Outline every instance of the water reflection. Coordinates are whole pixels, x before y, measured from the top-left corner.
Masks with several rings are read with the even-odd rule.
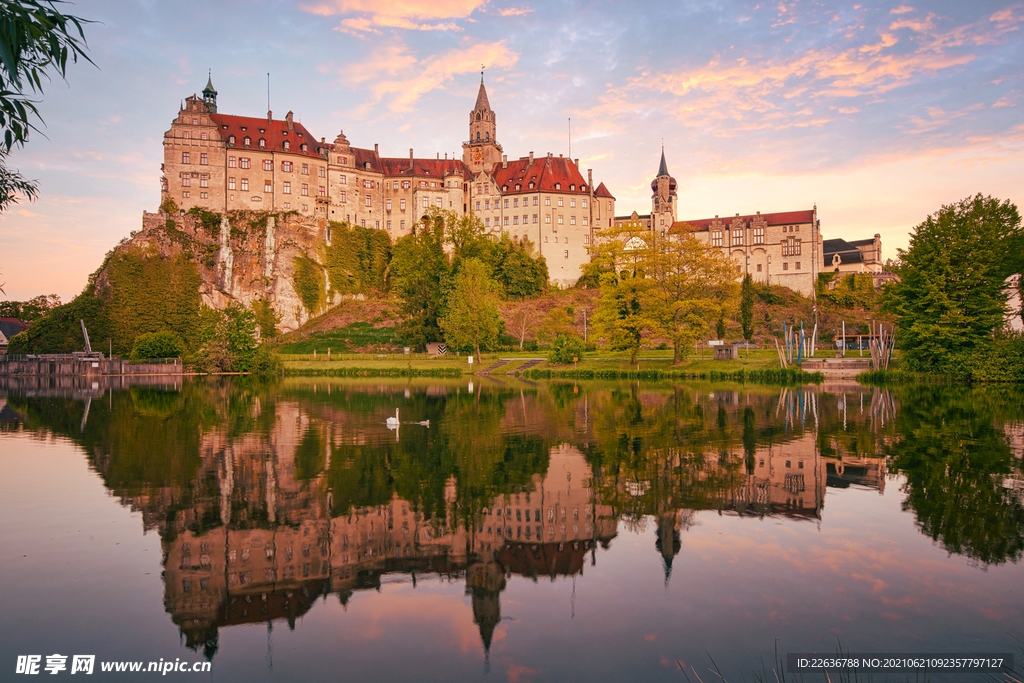
[[[1024,549],[1024,432],[1019,391],[923,387],[889,390],[842,386],[781,389],[717,385],[483,384],[471,392],[459,384],[295,381],[272,386],[242,381],[187,382],[175,387],[137,387],[81,397],[54,392],[12,392],[0,402],[0,430],[63,434],[79,443],[108,488],[142,515],[145,527],[161,535],[165,608],[189,647],[214,657],[222,628],[283,620],[291,627],[321,598],[347,603],[356,592],[379,589],[388,574],[414,583],[426,574],[464,583],[483,649],[489,652],[501,614],[501,596],[513,576],[533,579],[583,575],[621,531],[656,526],[655,543],[645,551],[660,556],[666,585],[698,511],[715,511],[722,516],[787,519],[820,526],[829,488],[883,491],[896,473],[903,477],[904,508],[915,514],[920,531],[953,553],[985,566],[1018,561]],[[401,438],[385,424],[397,406],[404,420],[430,425],[401,425]]]

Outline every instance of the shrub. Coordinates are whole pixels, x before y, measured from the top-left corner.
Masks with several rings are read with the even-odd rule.
[[[552,349],[549,355],[549,362],[556,364],[568,364],[581,357],[585,349],[585,344],[582,338],[574,334],[559,334],[552,345]]]
[[[182,339],[177,335],[168,331],[141,334],[135,339],[131,353],[131,360],[136,361],[147,359],[180,357],[184,352],[185,347]]]

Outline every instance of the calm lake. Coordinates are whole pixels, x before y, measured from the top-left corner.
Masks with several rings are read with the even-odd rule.
[[[1024,396],[1022,388],[914,386],[878,390],[850,383],[786,388],[725,383],[536,383],[504,378],[467,380],[199,380],[166,387],[0,390],[0,680],[14,680],[19,655],[96,655],[95,680],[153,680],[155,673],[101,673],[100,662],[212,662],[209,673],[170,672],[170,679],[232,681],[674,681],[719,680],[738,681],[789,652],[1014,652],[1019,673],[1024,649]],[[933,680],[984,680],[980,674],[933,675]]]

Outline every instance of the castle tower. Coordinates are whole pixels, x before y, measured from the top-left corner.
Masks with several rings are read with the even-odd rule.
[[[217,92],[212,84],[212,73],[208,77],[208,82],[202,93],[204,102],[207,106],[210,113],[217,113],[217,103],[216,105]]]
[[[663,148],[657,177],[651,182],[652,192],[652,230],[659,231],[668,231],[676,221],[677,207],[676,180],[669,175]]]
[[[490,107],[481,72],[481,81],[475,106],[470,113],[469,141],[463,144],[464,153],[463,160],[472,173],[476,174],[482,171],[490,172],[494,165],[501,161],[502,148],[496,141],[496,116]]]

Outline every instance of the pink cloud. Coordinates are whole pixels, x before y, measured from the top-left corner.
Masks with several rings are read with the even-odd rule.
[[[467,19],[476,10],[480,9],[486,4],[486,0],[433,0],[429,3],[416,0],[392,0],[388,2],[378,2],[374,0],[322,0],[317,2],[300,5],[302,10],[319,16],[354,15],[345,18],[339,25],[339,30],[350,33],[366,32],[376,33],[378,28],[393,28],[411,30],[461,30],[457,23],[442,20]]]

